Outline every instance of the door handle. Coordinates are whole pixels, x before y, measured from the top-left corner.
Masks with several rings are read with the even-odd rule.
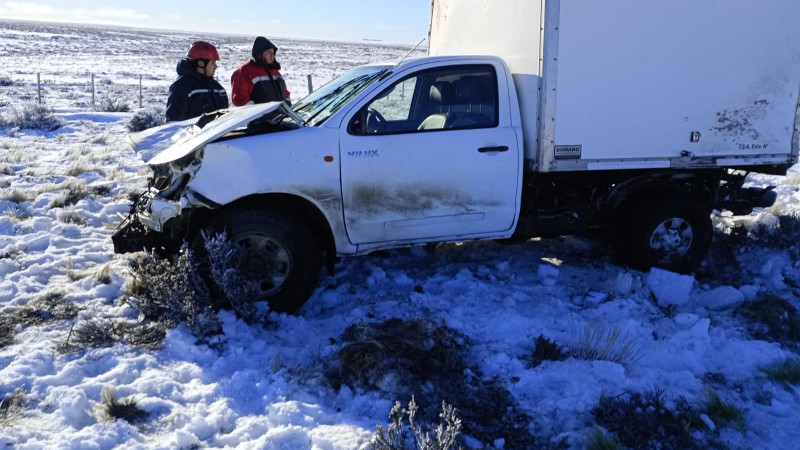
[[[493,147],[482,147],[478,149],[478,152],[482,153],[491,152],[504,152],[509,150],[508,146],[495,146]]]

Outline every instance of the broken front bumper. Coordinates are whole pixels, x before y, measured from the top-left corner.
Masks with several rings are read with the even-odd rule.
[[[115,253],[123,253],[141,251],[154,251],[161,254],[171,254],[179,249],[182,239],[176,238],[174,230],[169,230],[168,222],[180,214],[180,205],[163,199],[157,195],[158,191],[154,189],[150,189],[138,197],[132,205],[128,215],[117,228],[112,236]]]

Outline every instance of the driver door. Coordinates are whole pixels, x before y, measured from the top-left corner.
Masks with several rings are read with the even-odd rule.
[[[507,119],[501,120],[496,70],[491,64],[452,66],[421,71],[405,77],[383,90],[355,114],[341,131],[340,144],[341,175],[345,225],[350,241],[355,244],[382,244],[396,242],[448,240],[495,236],[510,232],[515,225],[519,203],[521,158],[517,135]]]

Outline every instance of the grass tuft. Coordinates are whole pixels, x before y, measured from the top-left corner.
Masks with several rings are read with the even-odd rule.
[[[81,217],[76,211],[70,211],[66,212],[58,213],[57,218],[58,220],[65,223],[69,223],[81,226],[85,226],[89,223],[85,218]]]
[[[622,450],[622,446],[617,438],[613,436],[605,434],[599,427],[595,427],[587,439],[586,446],[586,450]]]
[[[568,352],[573,358],[593,361],[598,360],[609,361],[624,365],[635,362],[643,356],[643,348],[637,341],[635,337],[629,336],[623,330],[622,326],[616,326],[606,329],[597,328],[591,324],[587,324],[582,333],[576,338],[575,343]]]
[[[12,189],[3,189],[0,193],[0,200],[8,200],[18,204],[35,200],[37,194],[34,192],[27,192],[17,188]]]
[[[722,400],[717,392],[712,388],[707,388],[707,398],[705,406],[707,415],[717,424],[722,425],[732,425],[738,430],[743,432],[746,427],[743,411],[738,407],[732,403],[726,402]]]
[[[760,369],[766,374],[768,378],[774,382],[782,384],[786,390],[790,390],[790,385],[800,386],[800,359],[794,358],[787,358],[785,361],[768,366]]]
[[[569,356],[565,352],[562,346],[561,346],[540,334],[535,340],[535,345],[533,353],[531,357],[533,368],[545,361],[560,361],[564,360]]]
[[[136,424],[145,420],[148,416],[147,412],[138,407],[137,401],[132,397],[128,397],[124,399],[117,399],[113,388],[104,388],[101,393],[101,401],[100,418],[108,421],[123,420],[131,424]]]
[[[8,396],[0,400],[0,426],[7,426],[9,425],[22,416],[26,408],[25,405],[25,400],[26,392],[21,388],[17,388]]]

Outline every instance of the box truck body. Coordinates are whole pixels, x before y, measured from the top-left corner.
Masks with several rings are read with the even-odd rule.
[[[800,79],[800,2],[793,0],[670,0],[433,0],[429,54],[493,54],[506,60],[513,74],[522,110],[526,163],[529,169],[544,171],[767,166],[787,167],[797,162],[798,146],[797,119]]]

